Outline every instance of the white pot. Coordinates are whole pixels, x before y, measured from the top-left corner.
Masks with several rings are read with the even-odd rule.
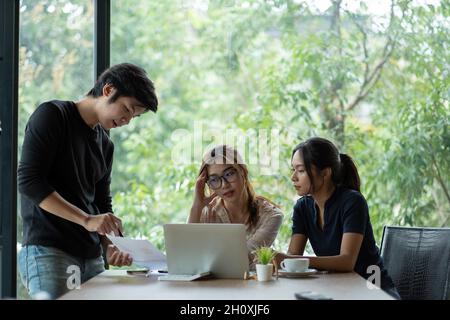
[[[256,264],[256,268],[257,278],[258,281],[268,281],[272,280],[273,268],[273,264],[261,265],[263,264]]]

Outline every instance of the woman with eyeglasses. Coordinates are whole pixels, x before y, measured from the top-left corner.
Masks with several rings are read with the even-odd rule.
[[[193,223],[234,223],[246,225],[247,245],[249,252],[249,258],[252,259],[251,253],[257,248],[263,246],[271,246],[276,237],[282,221],[282,212],[273,202],[261,196],[256,195],[248,178],[248,170],[237,150],[227,145],[219,145],[208,151],[203,158],[198,179],[195,188],[195,196],[188,222]],[[206,184],[209,189],[209,196],[205,195]]]

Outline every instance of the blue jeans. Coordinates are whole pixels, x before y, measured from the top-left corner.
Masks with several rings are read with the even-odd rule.
[[[52,247],[37,245],[27,245],[22,248],[19,254],[19,270],[22,283],[27,289],[30,296],[35,299],[55,299],[72,289],[78,284],[86,281],[98,274],[104,271],[104,261],[102,256],[92,259],[85,259],[68,254],[59,249]]]

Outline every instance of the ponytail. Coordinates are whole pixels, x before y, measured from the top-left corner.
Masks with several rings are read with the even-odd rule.
[[[360,178],[355,164],[353,160],[349,155],[340,153],[339,155],[341,163],[340,184],[343,186],[360,192]]]
[[[299,152],[304,164],[306,172],[311,182],[311,190],[313,191],[317,188],[314,184],[313,174],[312,171],[314,165],[319,171],[330,167],[332,172],[331,179],[335,186],[342,186],[360,192],[360,178],[355,164],[351,157],[346,154],[341,154],[333,143],[326,139],[318,137],[313,137],[301,143],[295,147],[292,153],[292,158],[298,150]]]

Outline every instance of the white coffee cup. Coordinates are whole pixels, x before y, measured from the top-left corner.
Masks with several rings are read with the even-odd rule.
[[[286,258],[280,264],[283,269],[284,270],[288,272],[304,272],[308,270],[309,264],[309,259],[305,258]]]

